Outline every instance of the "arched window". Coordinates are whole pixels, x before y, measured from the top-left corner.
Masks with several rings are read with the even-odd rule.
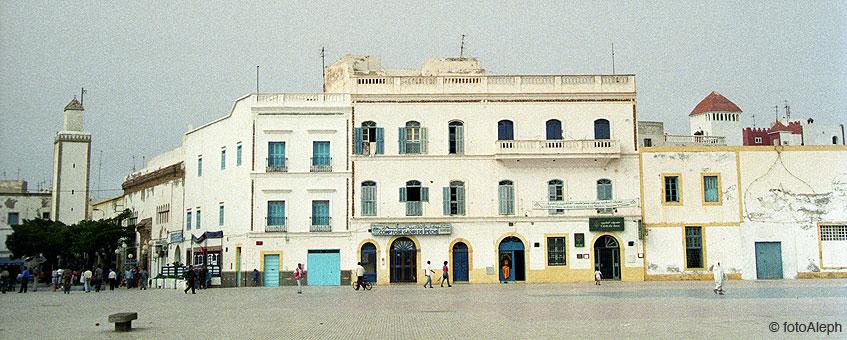
[[[377,216],[377,187],[375,181],[366,181],[361,183],[361,202],[362,200],[361,215],[364,216]]]
[[[611,180],[605,179],[601,179],[597,181],[597,200],[612,200],[612,184]]]
[[[384,154],[384,129],[376,127],[376,123],[372,121],[366,121],[361,124],[361,127],[354,128],[354,154],[361,155],[367,155]]]
[[[564,201],[564,190],[563,181],[559,180],[550,180],[548,183],[548,200],[552,202],[557,201]],[[564,213],[564,209],[550,209],[549,212],[551,214],[560,214]]]
[[[448,154],[464,154],[464,143],[463,122],[457,120],[453,120],[448,123]]]
[[[500,215],[514,215],[515,211],[514,203],[515,199],[514,186],[513,182],[510,180],[504,180],[499,182],[498,189],[498,197],[499,207],[498,211]]]
[[[422,202],[428,202],[429,195],[427,187],[423,187],[420,181],[414,180],[406,181],[406,186],[400,188],[400,202],[406,202],[406,216],[422,216]]]
[[[509,120],[502,120],[498,122],[498,140],[514,140],[513,122]]]
[[[551,119],[546,122],[546,140],[562,140],[562,131],[561,122],[555,119]]]
[[[601,139],[610,139],[610,128],[609,121],[605,119],[598,119],[594,121],[594,139],[600,140]]]
[[[443,211],[444,215],[465,215],[465,189],[464,182],[460,181],[451,181],[449,187],[443,187]]]
[[[832,143],[833,145],[837,145],[838,143],[838,138],[837,136],[833,136],[832,139]]]
[[[419,122],[415,121],[408,121],[404,127],[399,128],[399,154],[418,154],[427,153],[427,133],[426,128],[422,128]]]

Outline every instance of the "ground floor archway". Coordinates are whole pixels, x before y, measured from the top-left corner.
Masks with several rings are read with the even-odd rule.
[[[414,242],[407,237],[400,237],[393,241],[390,247],[390,282],[395,283],[413,283],[417,282],[416,276],[417,270],[417,249]]]
[[[621,280],[620,255],[620,245],[617,239],[610,235],[603,235],[596,240],[594,244],[594,257],[595,269],[600,271],[603,279],[616,280]]]
[[[498,248],[499,272],[500,281],[504,282],[515,281],[525,281],[525,250],[523,242],[516,237],[510,236],[501,241]]]

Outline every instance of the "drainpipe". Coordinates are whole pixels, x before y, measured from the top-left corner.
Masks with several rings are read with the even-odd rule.
[[[844,124],[839,124],[841,128],[842,136],[842,145],[847,145],[847,142],[845,142],[845,133]]]

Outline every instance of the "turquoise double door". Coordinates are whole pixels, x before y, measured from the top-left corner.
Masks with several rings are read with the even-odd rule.
[[[328,286],[336,286],[340,285],[340,251],[337,249],[326,249],[324,250],[309,250],[307,257],[307,284],[311,286],[319,285]]]

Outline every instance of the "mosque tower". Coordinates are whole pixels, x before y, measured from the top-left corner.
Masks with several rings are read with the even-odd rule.
[[[64,109],[64,123],[62,131],[58,132],[54,139],[54,151],[52,189],[52,219],[67,224],[73,224],[85,219],[87,215],[89,192],[91,141],[91,134],[83,131],[83,117],[84,109],[81,103],[74,98]]]

